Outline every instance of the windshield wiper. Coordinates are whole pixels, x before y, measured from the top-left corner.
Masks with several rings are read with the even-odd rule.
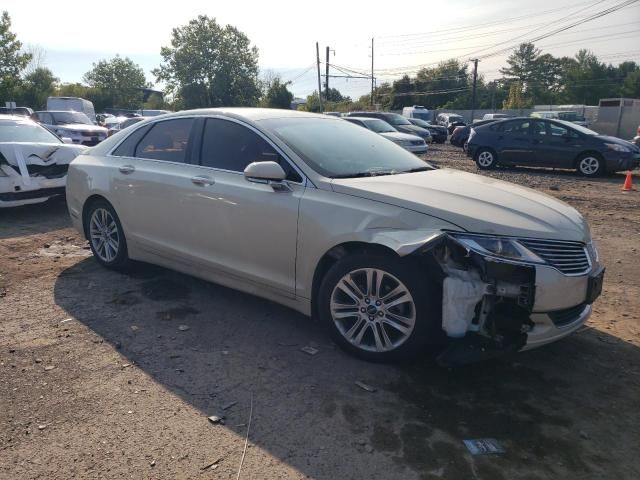
[[[377,171],[373,171],[359,172],[347,174],[336,175],[331,178],[352,178],[371,177],[387,175],[393,175],[399,173],[405,173],[395,170],[383,170]]]
[[[400,172],[401,173],[411,173],[425,171],[430,171],[435,169],[432,167],[426,166],[422,166],[424,167],[418,167]]]

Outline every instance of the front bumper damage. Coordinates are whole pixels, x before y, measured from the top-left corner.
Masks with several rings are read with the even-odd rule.
[[[604,269],[595,265],[585,275],[569,276],[548,265],[520,263],[483,255],[467,248],[450,235],[444,232],[431,238],[409,254],[422,257],[428,270],[442,286],[442,329],[447,344],[438,357],[439,364],[450,366],[460,365],[508,353],[535,348],[560,339],[579,328],[589,317],[592,311],[591,304],[601,291],[590,292],[590,272],[597,271],[601,282]]]
[[[84,149],[78,146],[59,144],[33,144],[17,142],[13,143],[0,143],[0,207],[10,207],[43,202],[54,196],[64,194],[68,164]]]

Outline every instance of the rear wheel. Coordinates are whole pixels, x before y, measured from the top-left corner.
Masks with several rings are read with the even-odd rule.
[[[491,149],[485,148],[481,148],[476,152],[475,159],[477,166],[481,169],[492,169],[496,167],[497,163],[497,159],[495,153]]]
[[[114,269],[124,269],[129,263],[126,241],[122,227],[118,217],[112,206],[106,200],[95,200],[89,207],[85,219],[85,229],[93,255],[99,263],[106,267]]]
[[[440,313],[440,305],[435,287],[426,279],[426,273],[403,259],[374,254],[354,254],[340,260],[329,270],[322,283],[318,296],[320,318],[329,329],[334,340],[345,350],[367,360],[376,361],[387,361],[414,356],[424,349],[429,340],[435,341],[438,337]]]
[[[578,160],[577,165],[577,169],[578,173],[588,177],[594,177],[600,175],[604,170],[602,158],[596,154],[583,154]]]

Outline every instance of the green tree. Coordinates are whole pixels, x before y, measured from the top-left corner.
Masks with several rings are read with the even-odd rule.
[[[153,72],[159,81],[166,82],[168,93],[180,96],[185,108],[228,106],[256,106],[260,96],[258,77],[258,51],[255,46],[251,47],[249,38],[235,27],[228,25],[222,27],[212,18],[200,15],[186,25],[173,29],[171,46],[161,48],[162,64]]]
[[[503,109],[520,109],[527,108],[531,107],[532,103],[530,99],[525,96],[521,82],[512,82],[510,86],[509,92],[509,96],[504,100],[503,105]]]
[[[47,98],[55,93],[58,80],[54,75],[51,70],[45,67],[37,67],[30,73],[25,76],[19,88],[21,104],[27,105],[36,110],[46,109]]]
[[[283,82],[277,77],[270,81],[270,82],[260,105],[269,108],[275,108],[290,109],[293,98],[293,94],[289,91],[287,87],[291,82]]]
[[[350,103],[351,102],[351,98],[347,96],[343,96],[340,91],[335,88],[329,88],[327,101],[332,102],[346,102]]]
[[[623,97],[636,98],[636,99],[640,98],[640,69],[635,71],[628,74],[625,79],[623,84],[621,93]]]
[[[141,89],[148,86],[143,69],[127,57],[121,57],[117,55],[109,60],[102,60],[98,63],[94,63],[92,69],[84,75],[83,79],[89,87],[101,91],[109,100],[112,107],[134,109],[140,107],[142,102],[142,93]]]
[[[21,73],[27,66],[31,59],[31,55],[27,53],[21,53],[22,43],[17,40],[16,34],[11,31],[11,20],[7,11],[3,11],[0,17],[0,100],[11,100],[16,88],[20,83],[20,77]]]

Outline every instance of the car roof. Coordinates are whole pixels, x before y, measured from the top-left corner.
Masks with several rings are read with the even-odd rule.
[[[70,113],[68,112],[77,113],[85,113],[83,112],[82,112],[74,110],[44,110],[40,111],[36,111],[35,113]]]
[[[352,119],[364,121],[370,121],[374,120],[383,121],[385,121],[377,118],[365,117],[350,116],[344,118],[351,119]]]
[[[0,115],[0,121],[7,121],[18,122],[36,124],[35,122],[34,122],[28,117],[20,115]]]
[[[154,119],[178,117],[189,115],[199,115],[203,116],[212,115],[222,115],[255,121],[280,118],[321,118],[327,120],[339,120],[338,117],[294,110],[278,109],[243,107],[222,107],[220,108],[210,108],[189,110],[185,110],[154,117]]]

